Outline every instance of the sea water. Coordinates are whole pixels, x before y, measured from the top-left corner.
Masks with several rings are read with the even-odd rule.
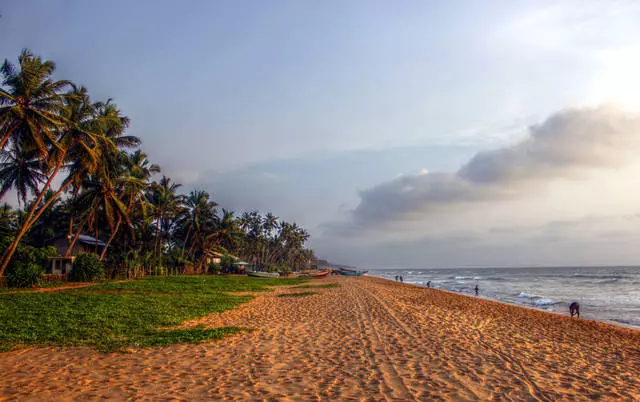
[[[402,275],[405,283],[409,283],[424,286],[431,280],[431,287],[473,295],[475,286],[479,287],[479,296],[562,314],[568,314],[568,305],[575,300],[581,305],[581,318],[611,322],[640,329],[640,267],[547,267],[545,268],[488,268],[466,269],[391,269],[369,270],[369,275],[381,277],[393,280],[396,275]]]

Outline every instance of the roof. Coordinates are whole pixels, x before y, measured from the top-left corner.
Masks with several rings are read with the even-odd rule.
[[[91,236],[87,235],[79,235],[78,240],[80,242],[89,245],[96,245],[103,247],[107,245],[102,241]]]
[[[225,255],[229,256],[235,260],[239,260],[239,258],[230,254],[226,254],[215,251],[208,251],[207,254],[208,255],[211,257],[215,257],[220,258],[224,257]]]

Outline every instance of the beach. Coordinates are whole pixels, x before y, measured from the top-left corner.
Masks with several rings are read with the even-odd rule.
[[[238,326],[248,330],[215,342],[129,350],[125,352],[103,353],[90,348],[66,347],[21,349],[0,354],[0,400],[81,400],[103,398],[153,400],[393,400],[537,400],[640,399],[640,331],[582,319],[576,319],[473,297],[370,277],[332,277],[311,281],[309,285],[336,284],[329,288],[276,287],[273,292],[255,293],[255,299],[232,310],[185,323],[186,328],[201,325],[207,327]],[[301,297],[280,297],[287,293],[315,292]]]

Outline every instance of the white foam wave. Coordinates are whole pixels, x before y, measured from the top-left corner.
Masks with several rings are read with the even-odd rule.
[[[558,302],[548,299],[540,299],[534,301],[534,305],[539,306],[546,306],[558,304]]]
[[[516,297],[520,298],[524,298],[531,299],[541,298],[541,296],[529,294],[529,293],[522,292]]]

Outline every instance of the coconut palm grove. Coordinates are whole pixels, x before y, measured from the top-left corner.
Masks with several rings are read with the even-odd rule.
[[[283,221],[273,214],[249,211],[238,214],[218,207],[211,194],[197,189],[183,194],[180,184],[163,175],[161,167],[153,163],[141,148],[141,141],[126,132],[130,122],[112,99],[93,100],[88,89],[69,80],[54,80],[55,63],[23,49],[16,63],[5,59],[0,70],[2,85],[0,89],[0,199],[3,203],[0,209],[0,276],[6,276],[9,286],[24,287],[36,285],[47,271],[48,261],[54,257],[69,257],[78,241],[93,239],[73,263],[82,262],[84,275],[77,280],[104,278],[134,278],[150,275],[234,273],[241,269],[238,261],[244,261],[257,271],[286,272],[308,268],[314,253],[305,246],[310,234],[295,223]],[[63,256],[52,244],[66,241],[67,249]]]

